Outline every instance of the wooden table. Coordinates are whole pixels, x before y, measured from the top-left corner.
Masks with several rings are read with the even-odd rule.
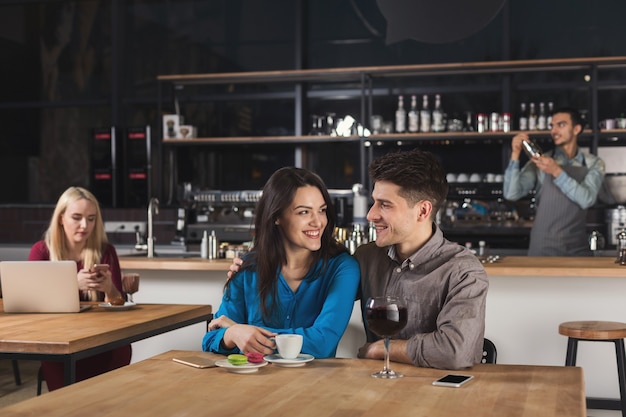
[[[432,381],[449,372],[441,370],[418,368],[409,365],[392,364],[392,368],[405,374],[404,378],[393,380],[373,379],[370,374],[382,367],[382,360],[346,359],[315,360],[300,368],[284,368],[269,364],[253,374],[232,374],[221,368],[198,369],[172,362],[172,358],[189,355],[203,355],[219,359],[224,357],[202,352],[171,351],[47,394],[0,409],[0,414],[9,416],[83,417],[90,409],[92,415],[118,417],[122,415],[143,416],[269,416],[362,417],[426,416],[430,417],[471,416],[526,416],[530,417],[553,416],[581,417],[586,415],[582,368],[504,365],[478,365],[461,373],[474,375],[475,379],[460,389],[431,386]]]
[[[59,361],[65,364],[65,385],[75,383],[75,364],[79,359],[122,346],[150,337],[200,322],[210,320],[212,316],[212,307],[208,305],[144,304],[139,304],[134,308],[126,311],[108,310],[96,305],[90,310],[79,313],[63,314],[10,314],[4,313],[0,299],[0,358]]]

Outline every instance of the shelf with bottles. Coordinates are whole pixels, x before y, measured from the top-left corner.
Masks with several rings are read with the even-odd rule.
[[[191,101],[241,99],[249,99],[251,94],[256,98],[293,100],[296,107],[296,125],[305,119],[303,112],[305,107],[302,103],[320,95],[329,95],[343,101],[348,95],[362,101],[360,117],[364,123],[371,113],[371,108],[367,111],[367,101],[371,101],[373,91],[379,89],[387,90],[387,82],[394,80],[428,79],[428,77],[447,77],[461,75],[484,75],[498,77],[509,74],[551,73],[561,75],[565,72],[585,71],[593,74],[594,69],[610,71],[626,67],[626,57],[597,57],[593,58],[577,58],[459,63],[356,67],[295,70],[261,71],[226,73],[163,75],[158,76],[159,93],[162,97],[162,84],[168,84],[172,86],[173,95],[172,102],[179,103],[184,90],[193,86],[211,85],[222,88],[219,93],[201,94],[195,97],[188,97]],[[244,85],[251,86],[255,84],[266,86],[281,86],[282,91],[257,91],[248,94],[244,93],[238,98],[235,86]],[[303,125],[294,129],[295,136],[301,135],[308,129]],[[612,87],[602,83],[598,80],[592,80],[604,89]],[[466,85],[452,88],[467,92]],[[305,88],[300,90],[294,87],[305,84]],[[593,84],[585,80],[586,85],[592,88]],[[405,99],[408,105],[409,95]],[[551,80],[543,84],[551,84]]]
[[[365,141],[374,142],[415,141],[448,141],[469,140],[488,141],[502,139],[510,139],[522,131],[513,131],[503,132],[505,131],[485,132],[466,131],[456,132],[447,131],[445,132],[412,133],[400,133],[378,134],[367,137]],[[549,137],[550,131],[537,131],[523,131],[530,135],[544,136]]]
[[[215,137],[205,138],[183,139],[163,139],[162,144],[168,146],[188,146],[217,145],[230,145],[253,144],[295,144],[318,143],[353,142],[359,142],[362,138],[358,136],[341,136],[319,135],[301,135],[299,136],[258,136],[236,137]]]
[[[408,131],[411,95],[416,95],[417,107],[426,91],[432,101],[436,92],[441,93],[444,100],[454,95],[463,99],[461,104],[455,102],[455,108],[487,110],[495,108],[505,113],[518,111],[513,104],[522,100],[517,96],[521,90],[527,103],[529,96],[537,101],[550,89],[575,89],[589,109],[590,125],[597,126],[602,101],[598,100],[598,91],[621,90],[621,77],[613,77],[613,72],[626,68],[626,57],[556,59],[364,67],[230,73],[167,75],[158,77],[159,105],[158,114],[163,115],[163,103],[171,103],[178,110],[181,104],[186,107],[180,114],[194,110],[205,125],[213,120],[205,105],[221,111],[232,102],[241,103],[280,118],[271,125],[280,127],[280,134],[274,135],[267,129],[250,129],[246,131],[231,129],[233,120],[226,120],[222,130],[201,129],[201,138],[160,140],[156,149],[160,152],[165,147],[167,158],[160,155],[160,165],[170,164],[169,171],[163,169],[164,179],[171,182],[167,175],[175,175],[177,167],[189,165],[186,161],[200,145],[218,161],[236,145],[249,145],[261,152],[272,152],[273,147],[291,148],[294,161],[308,161],[321,156],[322,152],[309,156],[307,148],[329,147],[344,143],[348,147],[359,145],[360,151],[349,150],[359,159],[353,170],[360,173],[362,184],[367,182],[366,168],[372,156],[395,146],[418,142],[426,146],[449,143],[453,145],[478,144],[472,151],[484,146],[493,148],[494,161],[499,162],[510,138],[517,133],[517,115],[512,119],[509,131],[466,131],[422,132],[362,134],[349,136],[307,135],[311,127],[307,122],[309,115],[331,110],[339,114],[352,114],[371,131],[370,122],[374,103],[390,110],[389,119],[394,119],[394,102],[399,94],[404,94],[406,108],[404,128]],[[597,127],[582,134],[585,144],[590,143],[592,148],[602,141],[626,135],[622,130],[600,131]],[[542,141],[551,141],[549,130],[526,131]],[[467,159],[475,164],[476,158],[467,158],[468,149],[458,149],[459,160]],[[572,80],[566,85],[560,82],[565,73]],[[203,84],[212,85],[214,89],[194,90]],[[475,80],[466,83],[466,74],[477,75]],[[451,120],[465,120],[464,116],[457,117],[448,112]],[[338,107],[351,100],[350,110]],[[325,100],[332,101],[331,107],[316,102]],[[171,93],[163,94],[165,86],[171,87]],[[591,74],[590,80],[583,80],[582,74]],[[604,82],[602,73],[612,77]],[[195,147],[187,153],[182,147]],[[540,74],[536,79],[528,74]],[[474,101],[479,95],[481,102]],[[268,143],[268,149],[262,149]]]

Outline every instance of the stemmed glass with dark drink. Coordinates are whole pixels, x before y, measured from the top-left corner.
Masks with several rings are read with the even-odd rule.
[[[123,290],[128,296],[128,301],[134,304],[133,295],[134,293],[138,292],[139,283],[140,275],[137,273],[124,273],[122,276],[122,284]]]
[[[395,335],[401,331],[407,323],[408,315],[406,305],[402,299],[394,296],[369,297],[366,306],[366,319],[369,330],[384,339],[385,353],[384,366],[383,370],[372,374],[372,377],[390,379],[403,377],[403,375],[390,369],[389,362],[389,349],[390,337]]]

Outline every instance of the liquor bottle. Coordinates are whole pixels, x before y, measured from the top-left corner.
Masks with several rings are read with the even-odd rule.
[[[431,130],[434,132],[443,132],[445,129],[444,119],[444,115],[441,104],[441,99],[439,94],[437,94],[435,100],[435,106],[432,113],[432,121]]]
[[[537,129],[540,130],[546,130],[547,128],[547,118],[545,106],[544,102],[540,102],[539,105],[539,111],[537,119]]]
[[[395,119],[396,121],[395,125],[395,129],[397,133],[404,133],[406,130],[406,112],[404,108],[403,97],[401,94],[398,98],[398,107],[395,114]]]
[[[428,95],[423,95],[422,107],[420,111],[420,132],[430,132],[431,128],[431,116],[428,103]]]
[[[204,229],[203,236],[201,242],[201,258],[206,259],[208,259],[209,255],[207,254],[209,253],[208,248],[208,231]]]
[[[536,110],[535,105],[532,101],[529,105],[528,125],[528,129],[531,130],[537,130],[537,119],[538,119]]]
[[[418,119],[419,119],[419,115],[416,102],[416,96],[412,94],[411,101],[410,110],[408,116],[408,131],[413,133],[418,132],[419,128]]]
[[[549,103],[548,101],[548,109],[546,123],[546,128],[549,130],[553,129],[552,128],[552,114],[554,110],[554,104],[551,100]]]
[[[528,130],[528,116],[526,107],[526,103],[522,102],[520,105],[519,126],[518,126],[520,131],[524,131]]]

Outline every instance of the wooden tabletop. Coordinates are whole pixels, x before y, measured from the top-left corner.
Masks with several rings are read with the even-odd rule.
[[[105,309],[96,305],[90,310],[79,313],[31,314],[16,314],[4,313],[0,299],[0,354],[12,352],[17,353],[66,355],[107,345],[128,343],[198,322],[209,320],[212,315],[212,307],[208,305],[139,304],[130,310],[122,311]]]
[[[430,417],[475,416],[581,417],[586,415],[582,369],[577,367],[520,366],[516,365],[478,365],[461,373],[473,375],[475,379],[461,388],[434,387],[431,383],[449,371],[421,368],[400,364],[392,364],[392,368],[405,374],[404,378],[393,380],[374,379],[369,374],[382,368],[382,360],[346,359],[315,360],[300,368],[285,368],[270,364],[251,374],[233,374],[222,368],[197,369],[173,362],[172,357],[202,355],[217,359],[224,357],[202,352],[171,351],[166,353],[41,396],[0,409],[0,414],[13,416],[82,417],[88,414],[106,417],[118,417],[122,415],[143,416],[269,416],[362,417],[426,416]]]

